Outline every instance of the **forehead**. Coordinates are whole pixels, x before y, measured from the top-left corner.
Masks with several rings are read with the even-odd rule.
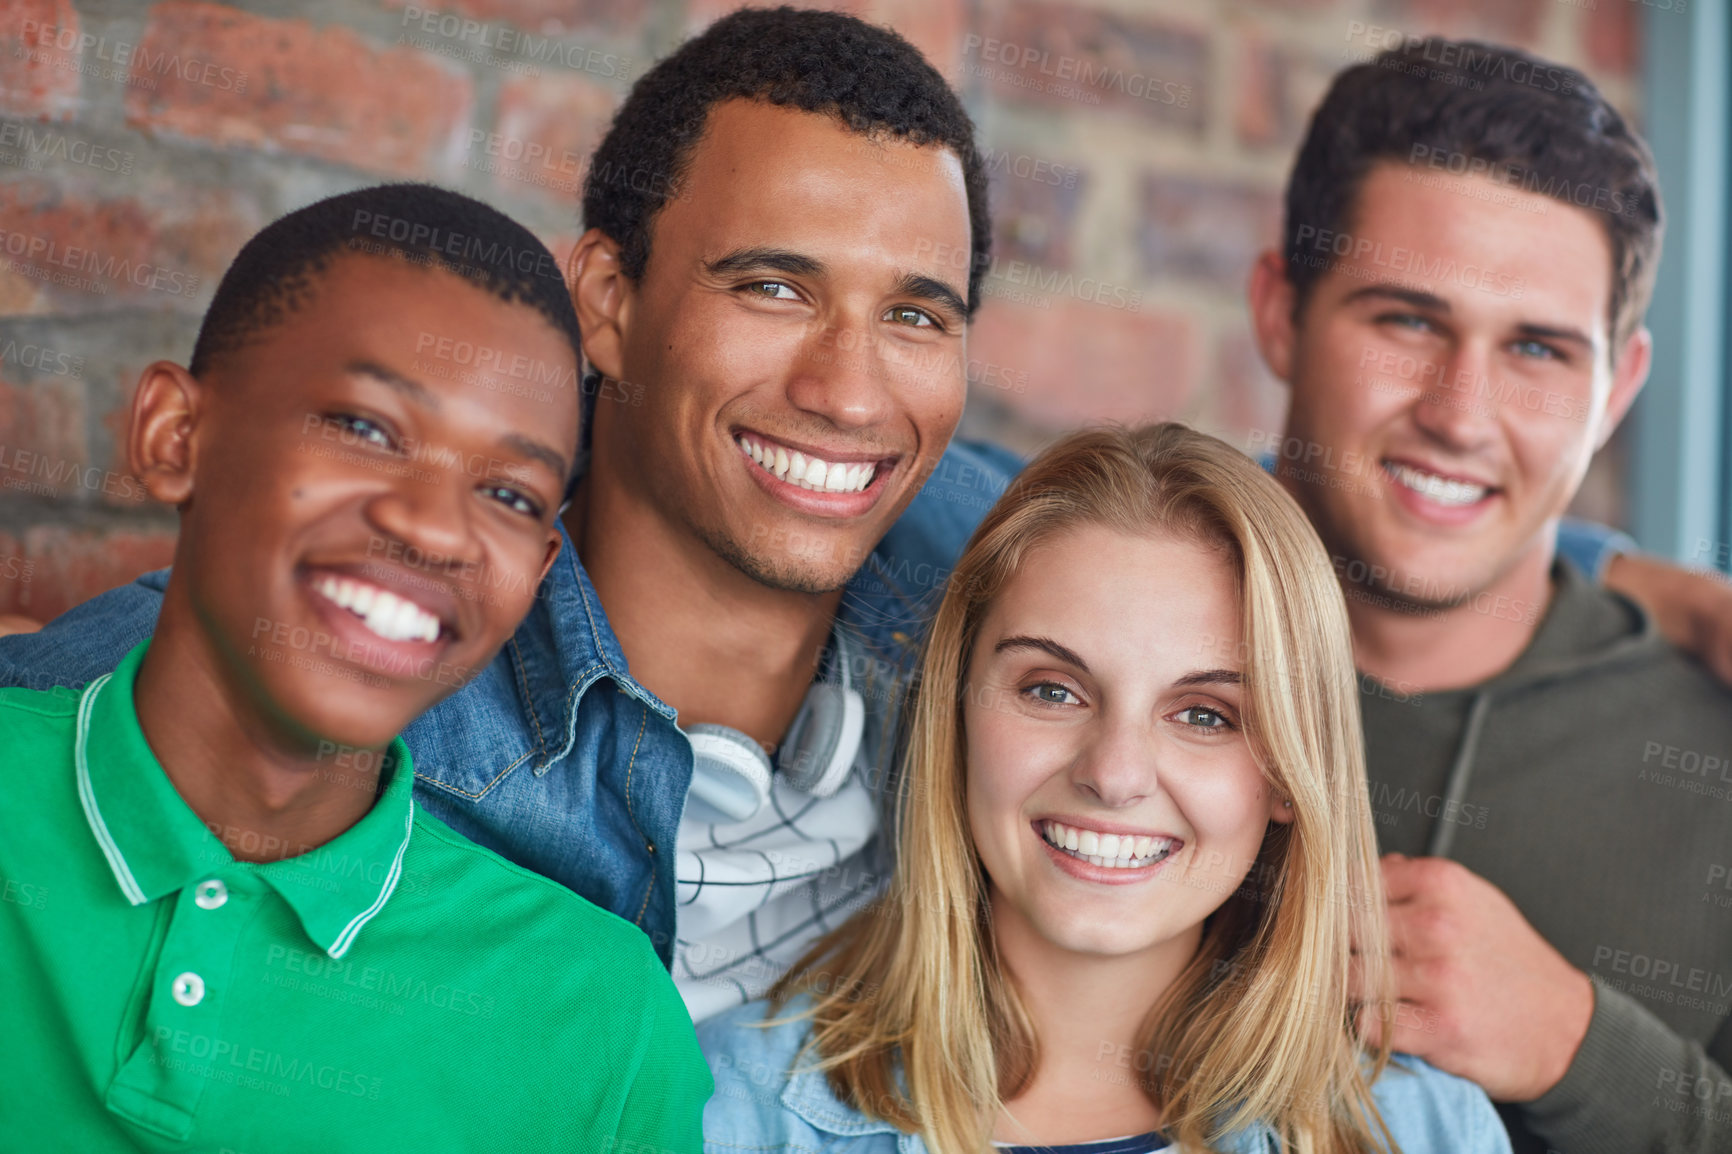
[[[1343,235],[1320,238],[1351,282],[1337,285],[1342,293],[1376,280],[1396,281],[1443,298],[1455,309],[1541,324],[1571,324],[1595,335],[1605,332],[1612,291],[1611,246],[1607,230],[1592,211],[1480,176],[1459,176],[1390,161],[1375,166],[1363,181]]]
[[[1031,550],[994,601],[981,630],[981,642],[989,647],[1008,634],[1046,635],[1075,650],[1099,672],[1171,677],[1201,667],[1236,667],[1241,615],[1239,580],[1232,561],[1222,549],[1187,535],[1160,532],[1132,534],[1099,525],[1086,525],[1061,532]]]
[[[567,338],[530,304],[507,301],[445,269],[411,264],[398,258],[342,254],[311,277],[311,293],[280,322],[267,325],[234,354],[234,374],[244,380],[269,381],[273,390],[293,389],[295,383],[325,379],[357,361],[371,361],[418,382],[446,402],[467,407],[491,420],[533,427],[544,437],[560,429],[577,430],[578,402],[576,356]]]
[[[693,149],[677,196],[654,221],[651,264],[663,248],[714,257],[739,247],[771,244],[833,260],[929,269],[961,252],[965,272],[970,234],[967,193],[961,161],[949,148],[854,133],[835,117],[748,100],[728,100],[711,109],[702,137]]]

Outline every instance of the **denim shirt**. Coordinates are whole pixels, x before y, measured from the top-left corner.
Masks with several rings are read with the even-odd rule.
[[[670,961],[675,929],[674,849],[692,770],[691,746],[676,724],[676,711],[635,681],[574,547],[561,526],[561,550],[528,615],[496,658],[474,679],[410,724],[402,735],[415,760],[417,800],[427,811],[476,842],[566,886],[645,930],[665,965]],[[926,623],[969,536],[1021,464],[1011,453],[991,446],[952,442],[917,495],[846,588],[837,618],[862,644],[869,732],[892,728]],[[153,629],[169,573],[162,569],[91,599],[36,632],[0,638],[0,685],[76,689],[110,670]],[[881,757],[887,761],[895,741],[884,740]]]
[[[700,1023],[696,1033],[715,1080],[715,1091],[704,1111],[705,1154],[928,1154],[924,1141],[837,1099],[811,1053],[799,1055],[811,1032],[807,1020],[786,1021],[811,1007],[809,996],[793,998],[775,1018],[780,1024],[762,1028],[768,1004],[757,1000]],[[1415,1056],[1398,1055],[1371,1089],[1378,1109],[1403,1154],[1510,1154],[1507,1133],[1485,1093],[1473,1083],[1437,1070]],[[1280,1154],[1274,1130],[1262,1124],[1230,1134],[1216,1146],[1221,1154]]]

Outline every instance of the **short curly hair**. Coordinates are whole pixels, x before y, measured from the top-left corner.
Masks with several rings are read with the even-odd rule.
[[[740,10],[722,18],[645,73],[633,86],[592,158],[584,183],[583,214],[585,228],[598,228],[621,246],[621,270],[635,281],[644,274],[650,251],[650,227],[657,213],[675,197],[713,106],[731,99],[749,99],[831,116],[863,137],[883,135],[918,145],[938,144],[954,152],[962,163],[972,234],[967,306],[970,319],[980,303],[980,283],[990,262],[991,235],[984,164],[974,139],[974,125],[957,95],[921,53],[897,33],[844,14],[784,7]]]
[[[581,339],[571,299],[554,256],[530,230],[492,207],[458,193],[427,184],[399,183],[363,188],[329,197],[290,213],[271,223],[243,246],[221,280],[200,327],[188,370],[201,377],[218,359],[249,344],[271,327],[282,322],[312,299],[318,278],[339,258],[352,255],[397,256],[423,268],[447,270],[502,301],[532,308],[566,339],[576,357],[581,358]]]

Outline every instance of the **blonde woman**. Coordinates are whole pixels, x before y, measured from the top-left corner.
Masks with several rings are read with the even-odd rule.
[[[1176,1152],[1508,1151],[1503,1129],[1481,1090],[1415,1060],[1361,1048],[1354,1025],[1367,1014],[1395,1012],[1384,996],[1382,903],[1360,746],[1355,676],[1342,597],[1322,548],[1299,508],[1252,462],[1216,439],[1174,424],[1071,435],[1034,461],[982,523],[955,571],[925,650],[899,801],[897,867],[886,896],[823,939],[769,994],[699,1028],[718,1088],[704,1116],[708,1151],[978,1154],[989,1149],[1096,1154]]]

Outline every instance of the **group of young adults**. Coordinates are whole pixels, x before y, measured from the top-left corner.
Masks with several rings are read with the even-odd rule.
[[[1,643],[0,756],[15,781],[0,817],[0,963],[11,976],[0,1146],[22,1150],[500,1150],[1147,1154],[1157,1151],[1720,1151],[1732,1140],[1732,908],[1708,887],[1727,867],[1729,812],[1679,766],[1732,762],[1732,692],[1719,682],[1726,592],[1562,514],[1645,379],[1662,210],[1649,151],[1583,75],[1495,45],[1414,43],[1342,72],[1315,115],[1288,184],[1283,244],[1250,272],[1255,338],[1292,400],[1281,450],[1265,463],[1179,424],[1073,433],[1025,465],[1003,449],[954,441],[991,235],[984,162],[957,94],[900,36],[841,14],[780,8],[727,15],[638,80],[589,166],[582,238],[561,277],[533,235],[477,201],[419,184],[360,189],[289,214],[248,242],[218,287],[189,363],[144,370],[126,442],[130,469],[181,517],[174,564]],[[493,350],[460,366],[439,348]]]

